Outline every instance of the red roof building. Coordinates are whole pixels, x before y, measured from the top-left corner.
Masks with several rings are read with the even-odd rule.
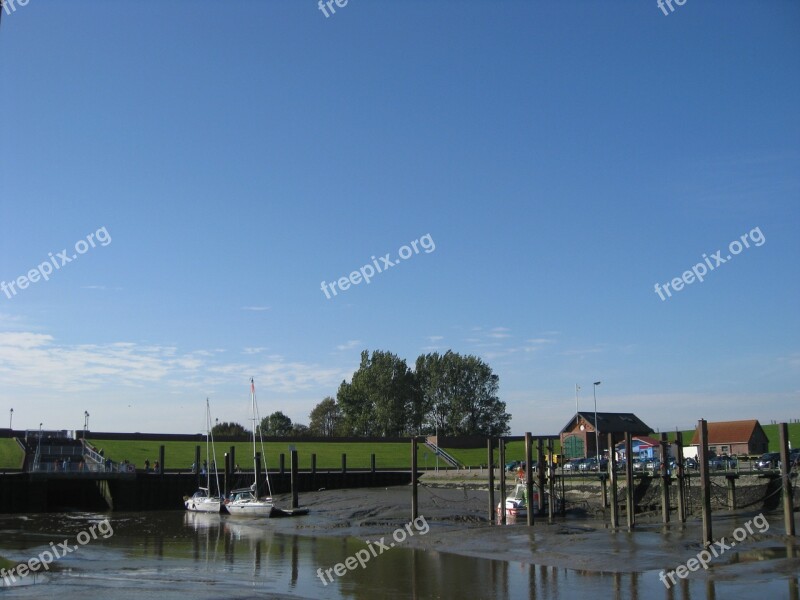
[[[758,420],[741,420],[739,421],[717,422],[708,422],[707,425],[709,450],[719,455],[725,454],[732,455],[754,455],[766,453],[768,449],[769,441]],[[691,441],[691,446],[699,446],[700,442],[699,425]]]

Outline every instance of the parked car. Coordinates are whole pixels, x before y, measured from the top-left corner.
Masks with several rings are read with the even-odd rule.
[[[792,449],[789,454],[789,469],[800,466],[800,449]],[[780,456],[779,454],[779,459],[777,465],[779,469],[781,466]]]
[[[694,458],[688,458],[684,459],[684,468],[687,469],[698,469],[699,467],[699,462]]]
[[[754,465],[756,469],[763,470],[777,468],[780,461],[780,453],[776,452],[769,452],[764,454],[755,461]]]
[[[596,470],[597,466],[597,459],[593,457],[584,459],[578,466],[579,471],[587,471]]]
[[[714,470],[733,469],[737,466],[737,462],[736,458],[727,455],[717,456],[712,455],[708,461],[709,469]]]
[[[581,463],[586,459],[578,458],[576,459],[572,459],[566,462],[563,467],[565,471],[575,471],[579,470]]]
[[[521,463],[521,461],[514,460],[507,463],[506,463],[505,467],[506,471],[516,471],[519,466]]]

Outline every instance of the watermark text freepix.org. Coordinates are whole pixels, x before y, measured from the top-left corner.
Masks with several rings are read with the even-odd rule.
[[[683,287],[697,281],[703,282],[706,274],[723,264],[742,252],[746,248],[750,248],[750,240],[757,247],[765,244],[765,237],[758,226],[748,233],[743,235],[738,239],[730,242],[727,256],[722,258],[722,250],[718,250],[709,257],[704,252],[702,256],[705,262],[699,262],[689,270],[685,271],[682,275],[663,284],[655,283],[655,291],[663,301],[668,297],[672,297],[671,287],[674,292],[680,291]]]
[[[319,10],[322,11],[326,18],[329,18],[331,14],[336,14],[336,9],[334,8],[334,4],[340,8],[347,6],[349,0],[319,0],[318,5]],[[328,13],[330,10],[330,14]]]
[[[112,240],[104,225],[95,232],[91,233],[84,239],[78,240],[74,246],[74,252],[70,257],[66,248],[55,254],[48,252],[49,260],[43,262],[33,269],[9,282],[0,281],[0,288],[9,300],[19,292],[17,291],[26,289],[29,284],[37,282],[41,279],[48,281],[51,274],[73,260],[86,253],[89,249],[98,246],[107,246]]]
[[[368,547],[357,551],[354,556],[347,557],[343,563],[339,563],[328,569],[317,568],[317,575],[325,586],[334,581],[332,573],[339,577],[344,576],[348,570],[353,571],[359,566],[364,569],[371,558],[377,557],[390,549],[395,547],[395,543],[402,543],[409,537],[414,537],[414,529],[421,535],[427,534],[430,528],[422,514],[404,526],[395,530],[392,535],[394,541],[386,544],[386,536],[375,542],[366,541]],[[326,582],[326,576],[330,580]]]
[[[665,16],[666,16],[675,11],[675,8],[673,6],[673,2],[679,6],[683,6],[687,0],[657,0],[657,5],[662,11]],[[669,12],[667,12],[667,7],[669,7]]]
[[[378,260],[373,254],[371,258],[373,263],[362,266],[358,271],[352,271],[348,277],[343,277],[329,283],[322,281],[321,289],[325,294],[327,299],[331,299],[331,291],[334,297],[339,293],[336,288],[337,284],[340,291],[345,291],[352,285],[358,285],[364,280],[368,285],[376,274],[381,273],[420,252],[420,246],[427,254],[432,252],[437,248],[429,233],[403,246],[398,251],[399,260],[391,261],[391,254],[387,253]]]
[[[17,577],[22,578],[32,573],[37,573],[42,567],[45,571],[49,571],[51,563],[77,550],[91,541],[98,539],[98,532],[105,540],[114,535],[114,531],[107,518],[98,523],[94,524],[86,530],[80,532],[76,537],[77,544],[71,546],[67,538],[61,543],[50,542],[50,549],[42,551],[38,556],[18,565],[10,570],[0,569],[0,575],[7,586],[17,582]]]
[[[688,560],[685,565],[680,565],[674,570],[666,572],[665,570],[660,571],[659,578],[667,589],[677,583],[675,576],[685,580],[690,572],[696,572],[702,565],[703,570],[708,570],[708,565],[711,560],[720,556],[727,550],[736,546],[736,542],[741,542],[754,533],[752,525],[758,528],[758,532],[763,534],[770,528],[769,523],[761,512],[751,520],[747,521],[743,527],[739,527],[732,532],[734,540],[727,544],[724,536],[700,552],[695,557]]]
[[[26,6],[31,0],[0,0],[0,4],[2,4],[2,8],[8,16],[17,10],[16,4],[22,7]]]

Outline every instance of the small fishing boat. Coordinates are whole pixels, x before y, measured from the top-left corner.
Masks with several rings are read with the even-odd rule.
[[[524,479],[519,479],[513,491],[505,498],[506,516],[521,518],[527,517],[527,511],[529,507],[527,500],[527,487]],[[548,506],[549,494],[544,494],[544,505],[540,504],[540,495],[538,486],[535,482],[532,487],[532,505],[535,511]],[[499,517],[502,513],[502,503],[498,503],[496,511]],[[555,510],[559,508],[558,500],[556,501]]]
[[[222,505],[222,498],[218,495],[212,495],[211,490],[211,468],[213,467],[215,475],[217,490],[220,490],[218,474],[216,467],[216,460],[213,442],[213,435],[211,431],[211,418],[209,401],[207,398],[206,423],[207,428],[206,439],[206,465],[207,483],[206,487],[201,487],[190,497],[184,497],[184,502],[186,511],[208,513],[220,513]],[[200,465],[195,465],[195,469],[200,469]]]
[[[256,450],[256,429],[259,429],[259,437],[261,436],[259,415],[256,402],[254,381],[251,377],[251,400],[253,416],[253,446],[254,468],[254,483],[248,488],[232,490],[224,505],[228,512],[233,516],[245,516],[270,517],[274,509],[274,505],[271,495],[271,487],[267,470],[265,469],[267,487],[270,492],[270,497],[258,498],[258,475],[259,471],[258,458]],[[262,456],[265,456],[263,449],[263,438],[261,438]]]

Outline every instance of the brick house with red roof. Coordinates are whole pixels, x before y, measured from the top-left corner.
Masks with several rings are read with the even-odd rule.
[[[709,450],[719,455],[758,455],[768,452],[769,441],[758,420],[742,420],[738,421],[716,422],[707,422],[708,440]],[[700,446],[699,426],[695,431],[690,446]]]

